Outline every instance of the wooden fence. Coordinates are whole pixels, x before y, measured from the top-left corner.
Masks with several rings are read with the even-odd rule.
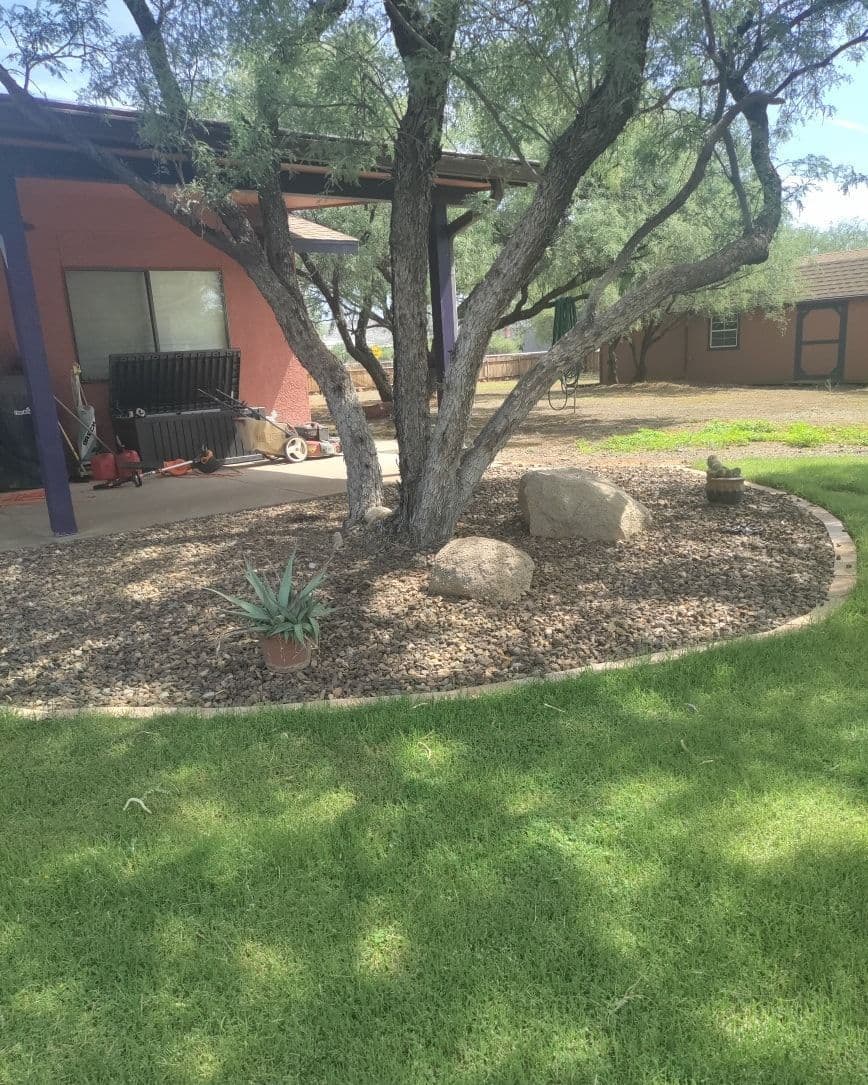
[[[543,352],[535,353],[526,353],[500,354],[487,356],[480,371],[479,381],[502,381],[515,379],[527,372],[543,356]],[[376,386],[369,375],[357,362],[349,362],[347,367],[354,385],[358,391],[372,390]],[[319,388],[312,377],[308,374],[308,389],[310,394],[319,394]],[[381,363],[391,381],[393,373],[392,363]]]

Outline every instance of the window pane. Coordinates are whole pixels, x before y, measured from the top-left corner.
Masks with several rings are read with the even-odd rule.
[[[79,363],[85,380],[108,379],[108,354],[154,350],[154,346],[144,273],[135,271],[106,271],[70,270],[65,273]]]
[[[709,336],[709,346],[713,349],[732,349],[738,347],[739,320],[738,316],[729,316],[725,317],[714,317],[710,319]]]
[[[217,271],[151,271],[150,278],[159,347],[161,351],[227,348],[226,326],[220,277]]]

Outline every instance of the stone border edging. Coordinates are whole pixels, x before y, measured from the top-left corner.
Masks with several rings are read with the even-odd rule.
[[[747,481],[747,486],[785,497],[821,522],[825,528],[834,552],[833,572],[825,600],[813,609],[768,630],[618,660],[597,662],[565,670],[504,680],[483,685],[460,687],[454,689],[390,694],[379,697],[363,697],[287,702],[263,702],[252,705],[228,706],[98,706],[79,708],[53,708],[41,709],[0,705],[0,714],[6,713],[20,718],[43,719],[70,717],[85,713],[115,717],[144,718],[185,715],[207,718],[234,714],[244,715],[271,710],[288,711],[306,709],[367,707],[402,700],[417,702],[471,698],[506,692],[530,685],[576,677],[590,673],[622,669],[672,660],[717,649],[725,645],[747,642],[788,633],[823,620],[842,606],[854,591],[857,579],[857,552],[854,542],[841,521],[827,510],[793,494]],[[692,475],[704,473],[685,467]]]

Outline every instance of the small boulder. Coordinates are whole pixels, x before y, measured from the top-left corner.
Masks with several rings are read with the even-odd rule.
[[[376,505],[368,508],[365,512],[363,518],[365,524],[370,525],[381,522],[391,517],[393,510],[385,506]]]
[[[428,586],[430,592],[446,596],[475,599],[492,602],[512,602],[529,590],[534,570],[534,560],[526,553],[505,542],[488,538],[473,536],[453,539],[436,554],[430,573]]]
[[[603,541],[620,541],[645,531],[652,521],[648,509],[623,490],[600,478],[577,468],[531,470],[522,477],[519,487],[519,504],[522,517],[533,536],[561,539],[574,537]]]

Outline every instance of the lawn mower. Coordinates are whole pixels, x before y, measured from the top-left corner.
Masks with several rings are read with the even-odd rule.
[[[265,413],[262,409],[250,406],[245,402],[218,390],[209,392],[199,388],[199,392],[224,407],[228,406],[232,409],[243,447],[253,450],[251,460],[262,459],[274,462],[299,463],[305,460],[332,457],[341,453],[340,439],[331,435],[327,427],[317,424],[293,426]]]

